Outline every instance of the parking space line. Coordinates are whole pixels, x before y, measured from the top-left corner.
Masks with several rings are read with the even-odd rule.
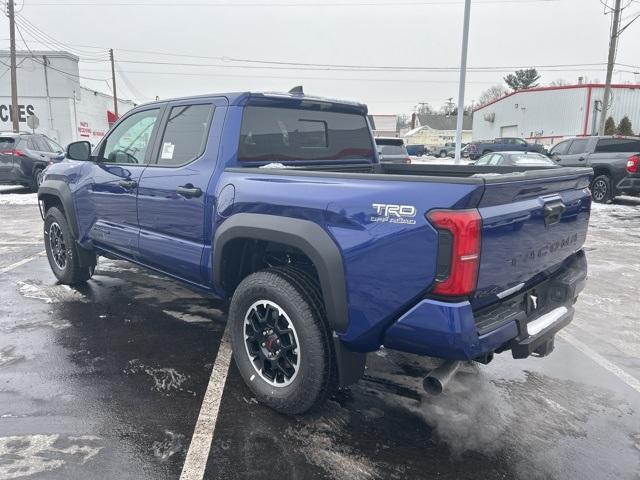
[[[640,380],[631,375],[615,364],[605,358],[569,333],[562,331],[557,334],[600,366],[616,376],[630,387],[640,393]]]
[[[28,257],[15,263],[5,267],[0,268],[0,274],[3,274],[8,272],[35,259],[36,258],[46,253],[47,252],[43,251],[39,253],[30,257]]]
[[[231,347],[229,341],[228,324],[224,331],[199,414],[183,467],[180,480],[203,480],[218,416],[219,409],[228,373],[231,357]]]

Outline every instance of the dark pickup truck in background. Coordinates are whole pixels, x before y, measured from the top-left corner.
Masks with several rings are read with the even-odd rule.
[[[509,137],[505,137],[492,140],[471,142],[468,146],[469,159],[475,160],[487,153],[505,151],[516,151],[546,153],[545,147],[543,145],[530,143],[521,138]]]
[[[550,151],[550,156],[562,166],[579,166],[592,167],[594,171],[594,177],[591,184],[591,188],[593,200],[600,203],[605,203],[620,195],[640,195],[640,138],[634,137],[606,136],[594,136],[592,137],[577,137],[564,140],[556,144]]]

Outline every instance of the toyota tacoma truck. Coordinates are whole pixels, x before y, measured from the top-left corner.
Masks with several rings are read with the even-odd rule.
[[[355,383],[363,374],[367,354],[383,347],[444,360],[451,369],[461,361],[489,362],[495,353],[510,352],[515,359],[550,354],[555,334],[573,319],[574,303],[586,280],[586,261],[583,249],[589,218],[591,169],[380,164],[365,105],[309,96],[297,89],[285,94],[235,93],[162,101],[138,107],[124,115],[93,150],[88,142],[75,142],[66,147],[67,160],[49,167],[38,193],[44,224],[44,239],[51,270],[62,284],[84,283],[92,277],[98,256],[128,260],[228,302],[228,328],[236,364],[244,380],[260,401],[283,413],[299,414],[320,403],[335,388]]]

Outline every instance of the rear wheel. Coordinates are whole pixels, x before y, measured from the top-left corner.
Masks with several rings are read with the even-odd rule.
[[[229,318],[234,359],[242,377],[259,401],[282,413],[289,414],[303,413],[324,401],[332,389],[334,375],[330,333],[326,324],[317,286],[308,275],[292,267],[279,267],[256,272],[245,278],[236,289],[230,307]]]
[[[33,190],[37,191],[39,188],[43,180],[44,174],[44,168],[39,167],[41,168],[36,168],[33,173]]]
[[[442,159],[443,158],[447,157],[447,152],[446,150],[442,150],[439,155]]]
[[[609,175],[598,175],[592,182],[591,187],[592,197],[595,202],[600,203],[608,203],[611,199],[611,181]]]
[[[78,247],[72,234],[65,216],[58,208],[52,207],[47,212],[45,217],[44,230],[45,249],[50,266],[54,274],[59,281],[64,284],[71,285],[86,282],[93,275],[95,268],[94,266],[83,267],[80,265]]]

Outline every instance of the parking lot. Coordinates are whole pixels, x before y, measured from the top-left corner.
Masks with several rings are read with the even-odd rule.
[[[179,478],[180,474],[212,479],[259,478],[309,479],[504,478],[640,479],[640,333],[637,303],[640,272],[640,199],[623,197],[612,205],[594,205],[587,246],[590,276],[586,290],[579,298],[575,322],[562,332],[551,357],[513,361],[508,353],[497,356],[490,365],[467,365],[444,394],[433,398],[423,393],[420,382],[432,364],[426,359],[383,350],[369,356],[366,378],[333,398],[318,412],[295,418],[279,415],[257,403],[231,363],[224,388],[211,388],[203,403],[212,372],[226,374],[225,315],[214,302],[171,281],[124,262],[100,259],[96,274],[82,290],[57,285],[43,252],[41,222],[34,194],[22,189],[4,188],[0,198],[0,478],[67,479]],[[199,458],[182,472],[198,418],[215,427],[207,458]]]

